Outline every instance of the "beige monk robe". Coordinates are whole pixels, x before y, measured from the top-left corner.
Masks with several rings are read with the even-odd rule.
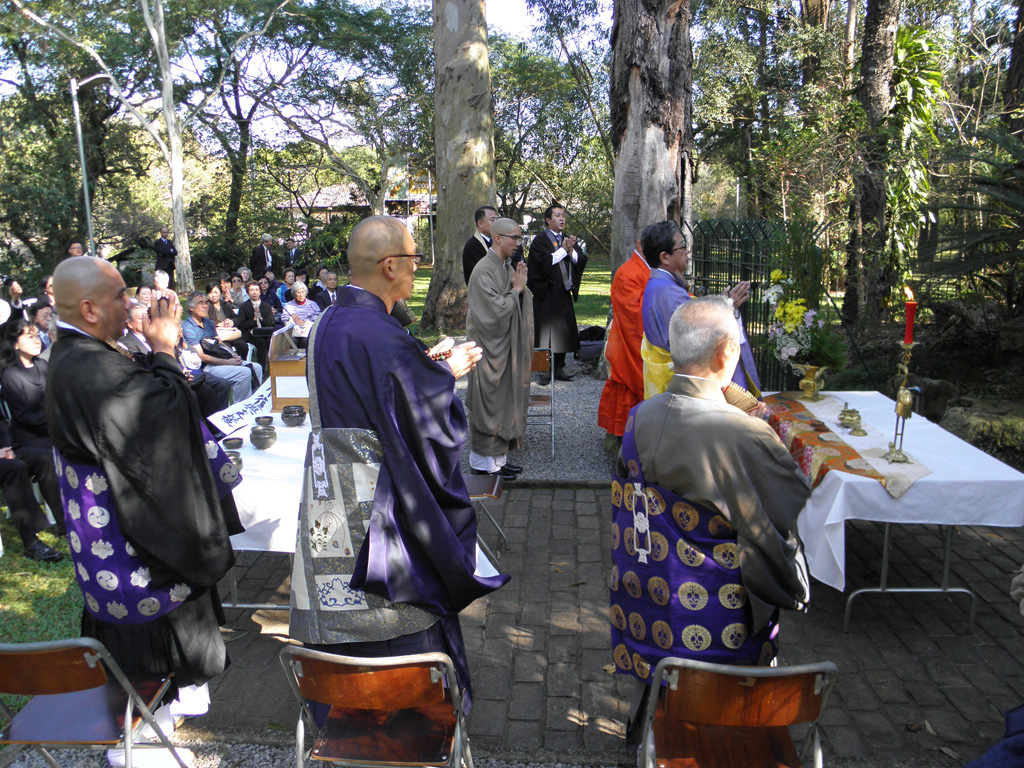
[[[511,281],[512,269],[490,248],[487,253],[475,267],[468,284],[467,338],[477,343],[483,350],[482,359],[469,375],[467,399],[471,436],[471,450],[483,456],[503,456],[525,436],[533,342],[533,295],[525,287],[521,294],[512,289]]]

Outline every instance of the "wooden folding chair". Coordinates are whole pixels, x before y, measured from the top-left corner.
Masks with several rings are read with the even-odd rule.
[[[133,750],[139,748],[166,748],[182,768],[188,768],[153,717],[152,709],[159,704],[170,686],[170,678],[128,678],[102,644],[91,638],[25,644],[0,644],[0,693],[33,697],[17,715],[0,700],[0,710],[11,721],[0,733],[0,744],[31,744],[51,767],[60,768],[49,749],[105,749],[121,747],[125,752],[125,766],[131,768]],[[133,744],[144,724],[149,724],[160,743],[143,742]]]
[[[555,412],[554,396],[555,386],[554,356],[550,348],[534,348],[531,367],[531,373],[535,372],[546,373],[549,377],[549,394],[529,394],[527,424],[548,424],[550,429],[552,460],[555,456],[554,426]],[[541,410],[533,410],[537,407]]]
[[[500,474],[475,475],[471,474],[464,477],[470,501],[476,502],[497,531],[506,551],[510,550],[507,536],[485,504],[484,499],[500,500],[503,490],[503,481]],[[496,546],[495,551],[492,551],[483,538],[478,526],[478,542],[486,554],[495,562],[500,556],[500,545]]]
[[[296,729],[296,767],[303,768],[306,759],[336,762],[342,765],[372,768],[381,765],[473,767],[461,698],[452,661],[445,653],[433,653],[381,658],[346,657],[287,645],[279,654],[293,692],[301,707]],[[310,701],[330,705],[330,711],[321,727],[315,723]],[[306,728],[314,735],[312,747],[306,750]]]
[[[822,754],[817,727],[819,718],[835,685],[839,669],[831,662],[780,668],[727,666],[679,658],[665,658],[658,663],[652,675],[651,692],[644,715],[639,768],[798,768],[809,746],[813,743],[814,767],[822,768]],[[798,755],[787,725],[811,722],[801,753]],[[668,684],[664,696],[657,695],[664,679]]]

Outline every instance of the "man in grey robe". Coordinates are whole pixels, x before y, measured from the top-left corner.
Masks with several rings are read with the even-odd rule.
[[[522,261],[513,269],[510,262],[522,240],[521,229],[512,219],[500,218],[491,227],[492,243],[485,256],[474,268],[468,284],[467,337],[483,348],[483,358],[469,376],[467,402],[471,432],[470,468],[477,474],[499,474],[506,480],[512,480],[523,470],[507,462],[507,453],[525,437],[533,340],[533,311],[532,294],[527,288],[527,268]]]
[[[711,533],[715,542],[734,537],[740,580],[749,610],[744,636],[752,637],[777,620],[779,608],[805,610],[810,599],[807,567],[796,525],[798,516],[811,493],[796,464],[773,430],[761,419],[763,403],[749,415],[726,402],[721,389],[730,382],[740,357],[740,339],[731,304],[725,297],[711,296],[687,301],[672,314],[669,335],[674,371],[666,392],[644,401],[634,409],[625,428],[633,433],[638,467],[630,466],[625,443],[617,462],[616,475],[668,492],[712,513],[711,523],[723,519]],[[648,686],[640,685],[634,698],[627,738],[631,738]],[[696,516],[677,532],[689,549],[702,546],[700,539],[686,540],[696,523]],[[670,608],[695,621],[693,607],[669,601]],[[674,652],[663,655],[687,655],[693,658],[708,657],[705,647],[692,655]],[[703,584],[709,594],[718,595],[717,584]],[[677,541],[668,541],[667,551],[677,553]],[[644,660],[652,670],[658,660],[652,655]],[[655,562],[650,569],[671,564],[664,559]],[[674,595],[678,584],[669,583],[667,593]]]

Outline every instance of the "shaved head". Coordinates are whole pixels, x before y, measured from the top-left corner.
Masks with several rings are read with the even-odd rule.
[[[93,336],[103,339],[117,335],[123,327],[126,318],[128,302],[122,277],[113,265],[100,258],[82,256],[66,259],[57,266],[53,276],[53,289],[60,319]]]
[[[360,222],[353,230],[348,247],[348,259],[351,271],[352,284],[378,296],[384,303],[389,313],[396,301],[409,298],[412,294],[416,264],[414,258],[402,258],[415,255],[415,244],[404,224],[396,218],[388,216],[372,216]]]
[[[379,215],[362,220],[353,230],[348,248],[349,263],[354,277],[365,277],[377,271],[379,260],[388,256],[403,253],[406,241],[409,236],[406,227],[395,217]]]
[[[492,234],[506,235],[508,236],[521,234],[520,226],[513,220],[508,218],[498,218],[493,222],[491,229]]]

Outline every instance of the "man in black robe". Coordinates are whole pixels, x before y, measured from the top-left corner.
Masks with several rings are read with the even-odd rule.
[[[555,203],[544,211],[546,229],[532,240],[527,261],[528,271],[528,286],[534,297],[535,347],[551,349],[554,354],[555,377],[559,380],[568,381],[574,378],[564,372],[566,354],[579,352],[580,346],[573,302],[578,300],[580,282],[588,258],[576,246],[576,238],[564,236],[565,218],[564,209]],[[547,374],[541,374],[542,383],[547,383]]]
[[[148,568],[153,586],[184,582],[192,592],[178,608],[153,621],[136,624],[107,623],[83,611],[82,634],[100,640],[128,674],[174,674],[175,687],[201,685],[223,671],[229,662],[219,628],[224,616],[214,587],[235,562],[229,535],[243,531],[230,493],[220,496],[210,463],[198,405],[174,353],[181,310],[174,292],[154,291],[146,340],[154,352],[149,370],[117,350],[113,339],[121,334],[130,304],[121,275],[103,259],[79,257],[63,261],[54,273],[55,294],[59,311],[59,335],[51,356],[46,391],[48,423],[55,447],[67,461],[100,467],[105,475],[121,533]]]

